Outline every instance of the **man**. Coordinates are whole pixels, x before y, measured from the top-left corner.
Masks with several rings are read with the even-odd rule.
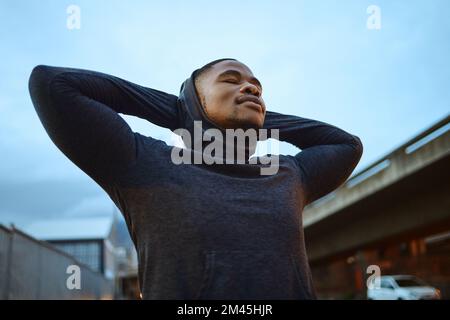
[[[262,86],[245,64],[233,59],[219,59],[197,70],[183,83],[178,97],[158,90],[141,86],[107,74],[78,69],[41,66],[34,67],[29,83],[31,98],[41,122],[52,140],[61,151],[105,190],[123,214],[138,253],[140,287],[144,299],[315,299],[315,294],[306,252],[302,224],[302,211],[304,206],[334,190],[348,178],[362,156],[362,144],[357,137],[329,124],[309,119],[267,111],[262,96]],[[202,130],[215,129],[221,131],[232,128],[279,129],[279,139],[293,144],[303,150],[294,156],[280,154],[278,171],[272,175],[260,175],[260,163],[250,164],[248,151],[244,163],[174,164],[171,157],[173,149],[162,141],[133,132],[118,113],[133,115],[174,131],[181,128],[193,134],[195,129],[194,121],[201,121]],[[247,143],[236,147],[249,150]],[[187,148],[185,152],[193,154],[198,151]]]

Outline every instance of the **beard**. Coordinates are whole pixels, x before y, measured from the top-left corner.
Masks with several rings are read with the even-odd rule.
[[[249,119],[245,118],[239,117],[237,112],[232,113],[227,119],[227,123],[231,125],[233,129],[241,129],[245,130],[252,129],[257,130],[262,128],[262,124],[258,123],[258,121],[253,121]]]

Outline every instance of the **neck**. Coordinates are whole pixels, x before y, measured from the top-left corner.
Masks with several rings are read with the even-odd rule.
[[[187,134],[183,139],[187,149],[191,149],[193,158],[192,159],[196,164],[203,163],[210,164],[214,163],[227,164],[242,164],[249,163],[249,158],[256,151],[257,137],[241,135],[239,131],[229,130],[224,131],[218,129],[202,131],[201,122],[194,130],[193,139],[191,139],[191,135]]]

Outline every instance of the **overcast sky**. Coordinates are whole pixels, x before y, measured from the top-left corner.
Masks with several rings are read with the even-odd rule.
[[[309,1],[194,1],[42,1],[16,0],[0,1],[0,223],[24,226],[37,219],[82,215],[101,215],[113,212],[113,204],[105,193],[54,146],[45,132],[31,103],[27,85],[29,75],[34,65],[43,64],[91,69],[115,75],[146,86],[177,94],[181,84],[193,70],[214,59],[232,56],[248,65],[264,86],[264,99],[269,110],[325,121],[359,136],[364,143],[364,155],[356,170],[360,170],[439,120],[449,113],[450,84],[450,22],[448,18],[449,0],[417,1],[366,1],[362,0],[328,1],[321,0]],[[169,142],[169,132],[133,117],[123,116],[135,131]],[[81,29],[67,29],[67,6],[76,4],[81,10]],[[367,29],[367,7],[377,5],[381,11],[381,30]],[[281,153],[293,154],[299,150],[286,144],[282,146]]]

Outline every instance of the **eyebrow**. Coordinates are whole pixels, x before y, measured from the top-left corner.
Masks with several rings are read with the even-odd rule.
[[[218,78],[220,78],[231,75],[232,76],[236,76],[240,78],[242,77],[242,75],[239,71],[230,69],[223,72],[224,73],[219,74]],[[262,90],[262,85],[260,81],[256,78],[251,76],[250,81],[251,82],[257,84]]]

